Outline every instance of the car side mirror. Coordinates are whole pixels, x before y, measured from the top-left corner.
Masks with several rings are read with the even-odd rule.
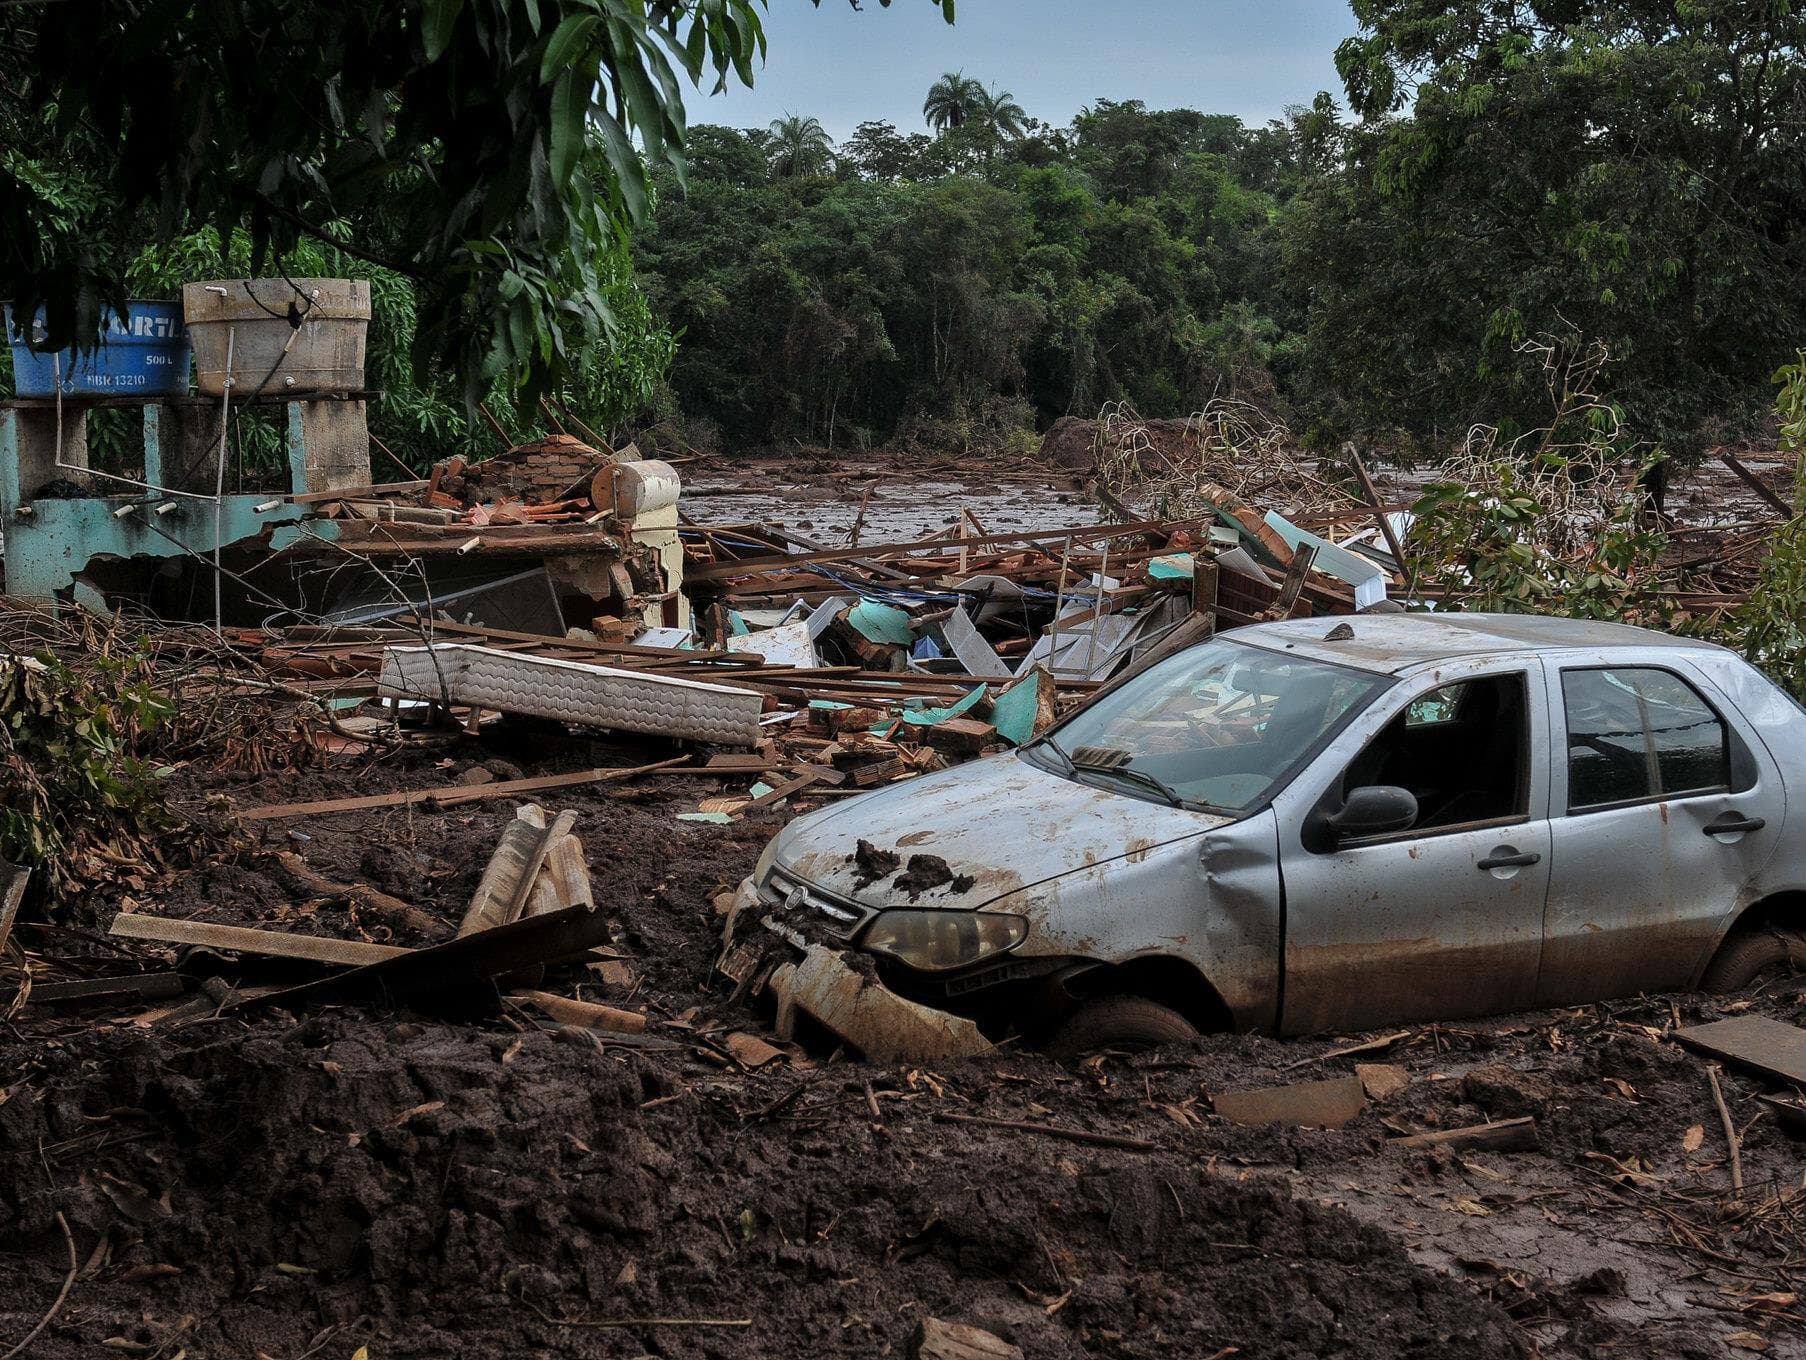
[[[1349,791],[1341,808],[1325,817],[1325,823],[1335,839],[1341,840],[1388,834],[1409,829],[1418,820],[1419,808],[1415,796],[1405,788],[1387,785],[1361,786]]]

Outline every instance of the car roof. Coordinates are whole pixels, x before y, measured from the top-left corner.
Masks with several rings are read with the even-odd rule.
[[[1455,613],[1380,613],[1351,616],[1297,619],[1238,628],[1224,635],[1228,639],[1393,675],[1450,659],[1564,650],[1597,650],[1614,648],[1713,650],[1712,645],[1626,624],[1525,614]]]

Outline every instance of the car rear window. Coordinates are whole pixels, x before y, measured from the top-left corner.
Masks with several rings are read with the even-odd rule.
[[[1568,739],[1570,811],[1713,790],[1729,786],[1728,738],[1722,719],[1691,685],[1674,673],[1657,668],[1567,669],[1562,677]]]

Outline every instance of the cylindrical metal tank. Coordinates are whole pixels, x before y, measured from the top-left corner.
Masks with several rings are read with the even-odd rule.
[[[279,279],[204,281],[183,288],[184,315],[195,358],[197,389],[216,397],[225,391],[228,348],[231,353],[232,397],[239,401],[260,395],[362,390],[364,383],[366,334],[371,311],[369,283],[357,279]]]

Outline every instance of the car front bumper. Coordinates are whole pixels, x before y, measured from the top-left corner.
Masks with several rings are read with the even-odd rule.
[[[776,1030],[781,1037],[790,1038],[798,1011],[807,1015],[872,1061],[916,1062],[973,1056],[993,1047],[974,1021],[903,998],[878,980],[871,959],[844,947],[809,940],[792,927],[774,918],[751,877],[737,888],[724,931],[724,948],[715,968],[734,982],[737,995],[770,994],[777,1006]]]

